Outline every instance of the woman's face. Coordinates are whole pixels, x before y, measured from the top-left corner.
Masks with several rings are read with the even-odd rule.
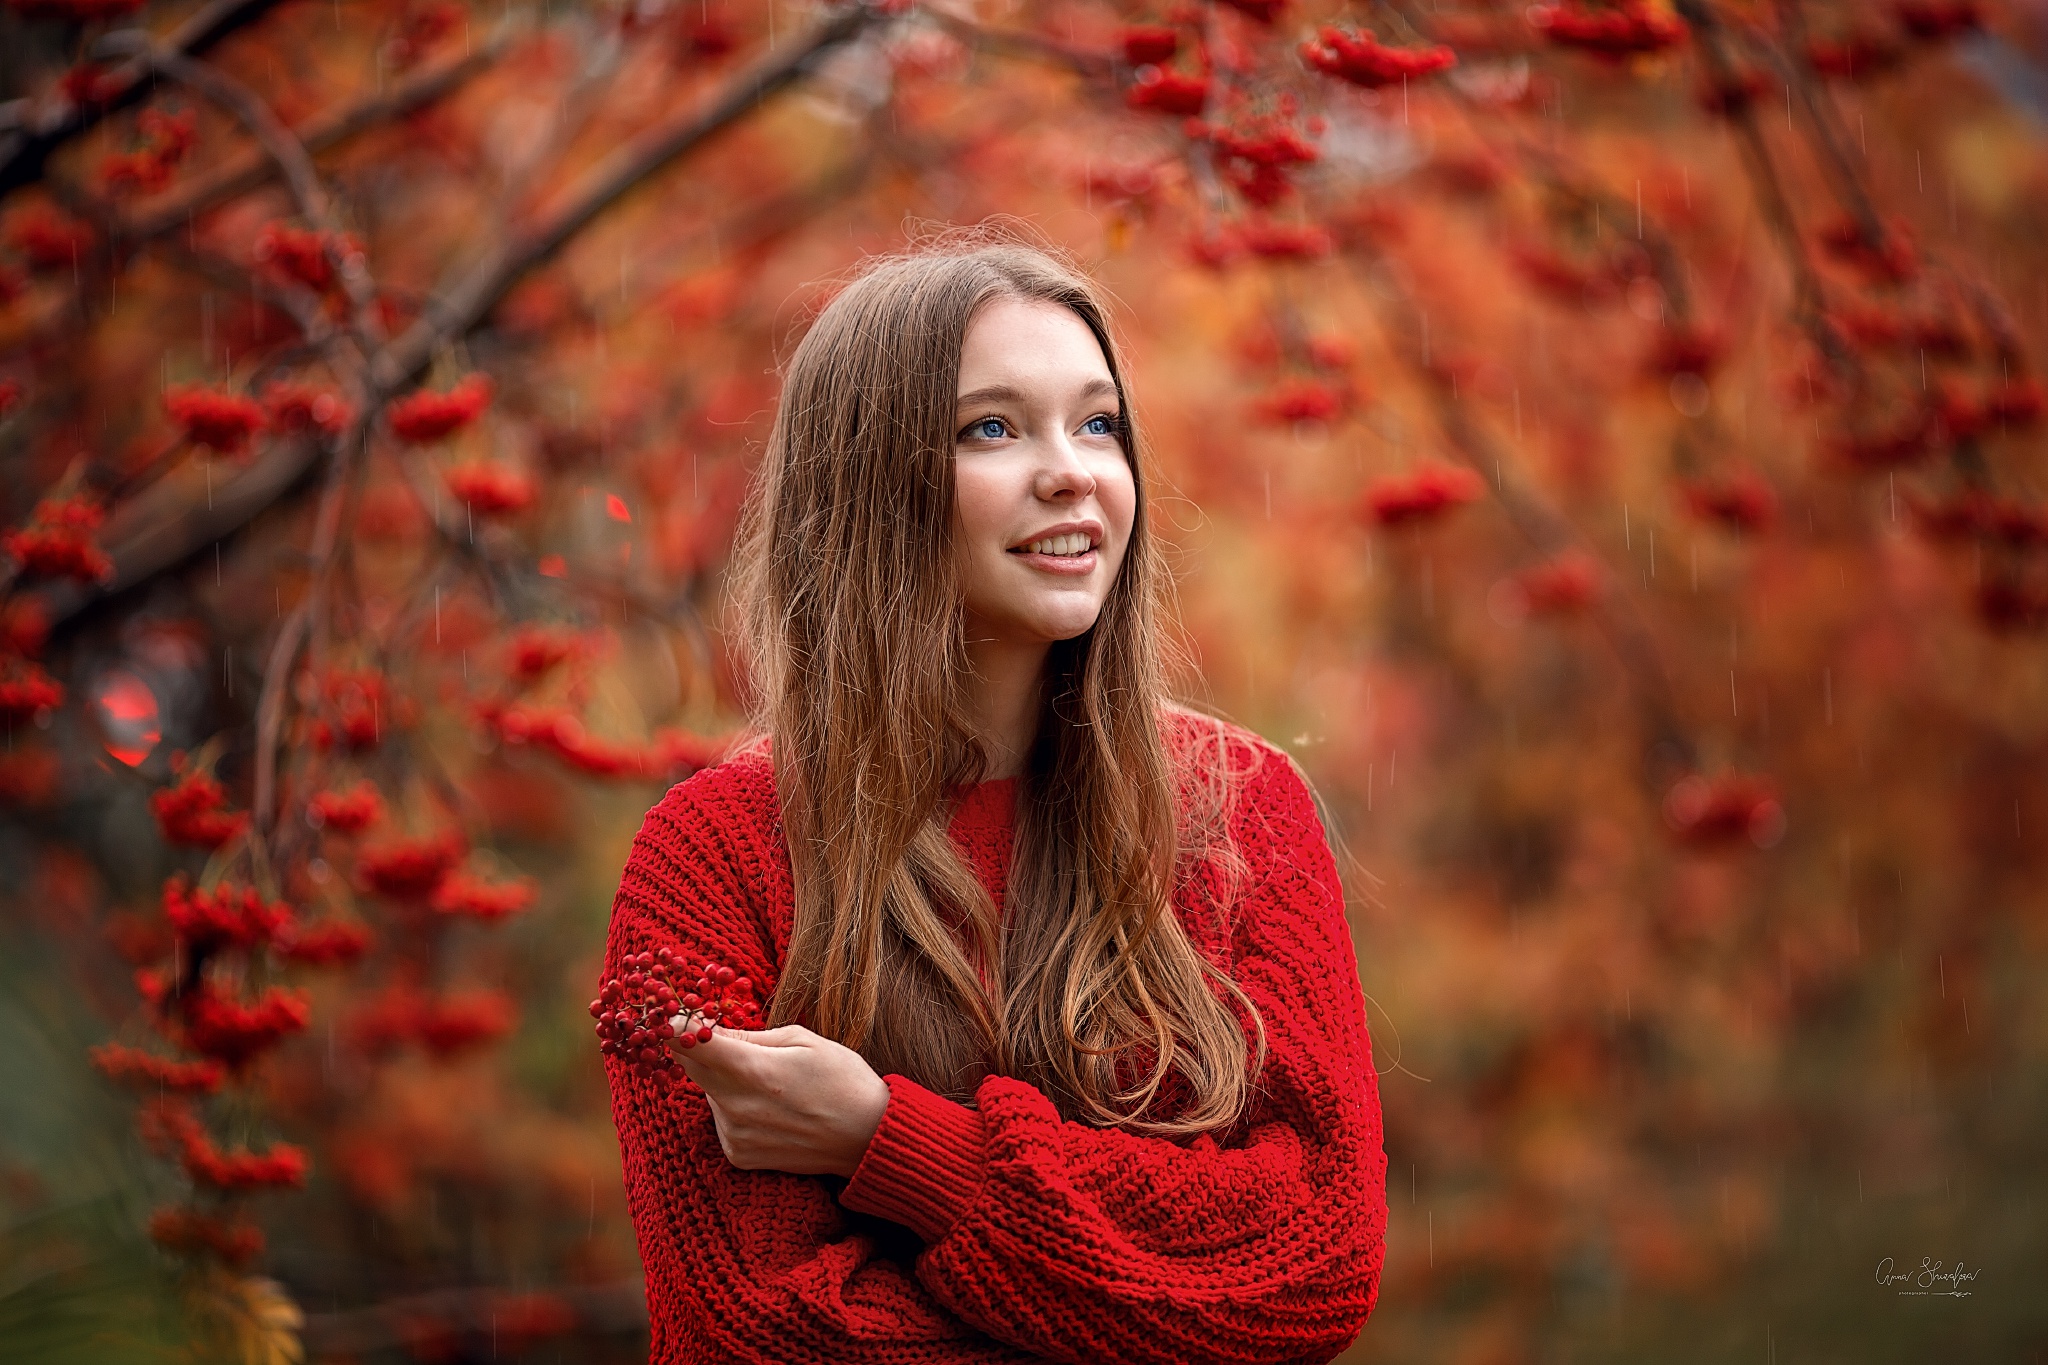
[[[1094,334],[1078,315],[1058,304],[1005,298],[986,305],[971,322],[964,341],[959,378],[955,457],[955,529],[969,641],[1036,646],[1081,635],[1093,625],[1117,575],[1130,534],[1136,499],[1134,480],[1118,436],[1123,414],[1108,364]]]

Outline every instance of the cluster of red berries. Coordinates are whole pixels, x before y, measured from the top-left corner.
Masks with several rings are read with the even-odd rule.
[[[17,531],[0,531],[0,548],[16,560],[24,574],[56,578],[71,577],[89,583],[109,581],[115,571],[111,559],[93,543],[91,534],[103,519],[103,510],[88,496],[78,495],[66,499],[47,498],[38,503],[29,526]]]
[[[128,188],[147,193],[162,190],[169,182],[175,169],[198,139],[196,113],[189,109],[173,113],[148,108],[138,117],[136,145],[132,149],[107,156],[101,163],[101,175],[108,192],[117,193]]]
[[[679,991],[675,984],[682,969],[681,960],[666,948],[627,956],[621,963],[627,974],[607,979],[590,1005],[603,1055],[619,1057],[640,1074],[654,1076],[673,1073],[677,1063],[665,1044],[673,1037],[686,1049],[711,1041],[714,1027],[757,1028],[763,1022],[751,979],[715,962],[704,964],[692,989]]]
[[[170,387],[163,392],[162,402],[166,411],[191,442],[226,455],[242,455],[255,435],[267,429],[268,417],[261,405],[243,394],[197,384]]]
[[[487,374],[471,373],[446,393],[421,391],[395,401],[387,408],[387,417],[394,434],[405,443],[419,444],[437,441],[470,424],[488,407],[494,393],[494,383]]]
[[[1370,32],[1349,33],[1328,24],[1320,29],[1316,38],[1301,44],[1299,51],[1305,63],[1324,73],[1371,90],[1437,74],[1456,65],[1456,54],[1448,47],[1436,45],[1409,48],[1383,45]]]

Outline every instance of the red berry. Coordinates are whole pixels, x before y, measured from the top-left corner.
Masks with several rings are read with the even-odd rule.
[[[741,976],[732,983],[736,991],[744,993],[751,992],[752,983],[749,977]]]
[[[679,1040],[680,1046],[686,1049],[694,1047],[697,1040],[695,1034],[689,1034],[685,1033]]]
[[[712,1026],[706,1025],[698,1029],[695,1036],[699,1042],[706,1043],[712,1040],[714,1033]]]

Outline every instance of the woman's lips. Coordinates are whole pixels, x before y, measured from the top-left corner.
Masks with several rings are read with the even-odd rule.
[[[1091,549],[1078,554],[1068,555],[1053,555],[1010,550],[1010,555],[1039,571],[1061,575],[1079,576],[1088,574],[1096,567],[1098,556],[1097,549]]]

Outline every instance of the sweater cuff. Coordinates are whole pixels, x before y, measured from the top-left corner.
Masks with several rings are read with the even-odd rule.
[[[905,1077],[891,1073],[884,1078],[890,1090],[889,1104],[854,1174],[838,1198],[843,1207],[885,1218],[913,1229],[929,1244],[939,1240],[973,1201],[983,1184],[986,1160],[984,1119],[980,1113],[939,1095]]]

